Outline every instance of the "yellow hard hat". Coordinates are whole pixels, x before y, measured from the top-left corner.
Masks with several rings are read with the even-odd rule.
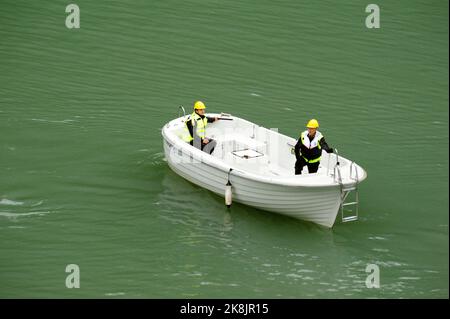
[[[194,104],[194,109],[205,109],[206,107],[204,103],[200,101],[196,101]]]
[[[319,126],[319,124],[317,120],[316,119],[312,119],[307,123],[306,127],[309,128],[318,128]]]

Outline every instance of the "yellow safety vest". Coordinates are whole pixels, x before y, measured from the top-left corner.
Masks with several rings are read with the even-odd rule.
[[[183,140],[189,143],[190,142],[194,139],[191,135],[187,126],[187,121],[191,121],[192,126],[193,130],[196,129],[196,134],[203,139],[205,138],[205,131],[207,123],[207,118],[205,117],[202,119],[197,113],[193,112],[185,123],[184,128]]]

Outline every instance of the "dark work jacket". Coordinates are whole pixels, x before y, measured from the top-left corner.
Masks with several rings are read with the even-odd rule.
[[[322,149],[326,151],[328,153],[332,153],[333,149],[329,147],[325,140],[323,136],[319,141],[319,143],[321,147],[321,149],[318,148],[320,147],[315,147],[311,149],[309,149],[304,145],[303,144],[300,137],[297,142],[295,146],[295,155],[297,160],[299,160],[301,156],[302,156],[308,160],[316,159],[317,158],[321,156],[322,150]],[[310,139],[311,142],[312,138],[308,134],[306,138]]]

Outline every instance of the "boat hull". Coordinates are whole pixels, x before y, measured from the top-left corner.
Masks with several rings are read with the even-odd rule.
[[[340,207],[341,193],[339,185],[334,185],[319,187],[292,186],[275,184],[258,181],[232,174],[230,180],[232,187],[232,196],[234,201],[263,210],[268,211],[311,222],[330,228],[333,226]],[[225,189],[228,179],[228,172],[219,167],[202,162],[193,162],[191,157],[175,145],[165,142],[164,147],[165,154],[169,167],[177,174],[189,181],[213,192],[223,197],[225,196]]]

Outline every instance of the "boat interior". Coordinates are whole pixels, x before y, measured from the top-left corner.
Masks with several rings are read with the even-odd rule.
[[[223,119],[207,125],[206,136],[215,140],[217,143],[212,156],[238,169],[260,175],[277,177],[295,177],[294,169],[295,161],[294,147],[297,141],[293,138],[280,134],[276,129],[268,129],[243,119],[234,117],[227,114],[210,114],[206,116],[217,116]],[[323,152],[320,166],[317,175],[329,175],[332,171],[336,163],[336,155]],[[184,129],[184,125],[176,125],[172,127],[177,130],[176,135],[181,138]],[[349,161],[339,157],[340,166],[349,165]],[[301,176],[309,175],[308,170],[305,165]]]

